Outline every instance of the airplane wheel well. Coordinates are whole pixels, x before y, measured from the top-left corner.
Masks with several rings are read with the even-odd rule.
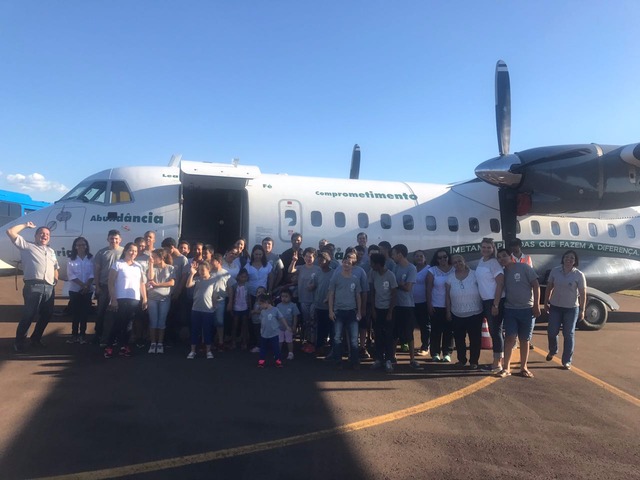
[[[606,324],[608,317],[608,308],[601,300],[591,297],[587,297],[587,302],[585,310],[584,320],[580,320],[578,323],[578,327],[583,330],[592,330],[590,331],[600,330]]]

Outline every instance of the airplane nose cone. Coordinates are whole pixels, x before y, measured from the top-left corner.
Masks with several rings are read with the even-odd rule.
[[[511,167],[515,165],[520,165],[522,161],[514,154],[508,154],[499,156],[486,161],[480,164],[475,170],[476,176],[487,183],[500,187],[509,187],[514,188],[520,185],[522,178],[522,174],[514,173],[511,172]]]

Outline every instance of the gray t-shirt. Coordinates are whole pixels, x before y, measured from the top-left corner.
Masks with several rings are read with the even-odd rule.
[[[158,283],[165,283],[171,279],[175,279],[175,268],[171,265],[167,265],[163,268],[153,267],[153,277],[148,280],[153,280]],[[172,287],[156,287],[147,289],[148,299],[156,301],[164,301],[169,298]]]
[[[293,321],[295,316],[301,314],[296,304],[292,302],[286,303],[280,302],[276,307],[282,314],[286,321],[291,328],[293,325]]]
[[[553,284],[553,290],[551,294],[550,303],[556,307],[571,308],[579,306],[579,289],[586,289],[586,280],[584,274],[579,270],[574,268],[567,274],[564,273],[562,266],[557,266],[552,269],[549,276],[548,285]]]
[[[537,274],[529,265],[521,263],[511,263],[504,271],[506,296],[505,307],[515,309],[523,309],[533,307],[533,293],[532,286],[533,282],[537,280]]]
[[[173,263],[174,271],[175,284],[172,290],[174,290],[180,285],[183,280],[183,276],[189,272],[189,261],[184,255],[180,255],[172,259]]]
[[[352,274],[356,276],[360,283],[360,287],[362,292],[369,292],[369,281],[368,276],[365,270],[361,267],[355,264],[352,268]],[[336,276],[341,275],[342,271],[342,264],[339,264],[337,268],[334,271],[333,275]]]
[[[314,292],[314,305],[316,309],[328,310],[329,306],[327,302],[326,302],[328,294],[330,281],[332,277],[334,272],[333,270],[329,270],[325,272],[321,270],[315,279],[316,288]]]
[[[114,249],[110,249],[108,246],[99,250],[94,256],[94,268],[100,267],[99,278],[94,278],[94,281],[101,285],[107,285],[108,281],[109,271],[114,264],[120,259],[124,249],[123,247],[118,247]]]
[[[279,335],[282,326],[280,319],[284,318],[281,312],[275,307],[272,306],[266,309],[260,311],[260,326],[261,324],[260,332],[262,338],[272,338]]]
[[[334,311],[343,310],[353,310],[357,309],[356,295],[361,294],[360,280],[354,275],[346,277],[342,274],[330,278],[329,291],[334,291]]]
[[[321,268],[315,264],[310,267],[305,266],[307,265],[297,266],[296,273],[297,271],[298,287],[298,301],[301,303],[313,303],[314,297],[314,290],[309,290],[309,285],[315,286],[315,277],[321,272]]]
[[[193,305],[192,310],[202,312],[214,312],[217,304],[213,298],[218,299],[215,291],[215,287],[217,279],[214,277],[209,277],[208,279],[198,278],[195,279],[195,284],[193,288]]]
[[[373,289],[375,293],[375,308],[382,309],[389,309],[393,293],[392,291],[398,287],[395,274],[389,270],[386,270],[382,275],[372,270],[370,273],[370,280],[373,286]]]
[[[396,306],[403,307],[414,307],[415,305],[413,294],[413,289],[411,288],[408,292],[402,289],[402,284],[409,283],[413,284],[416,282],[417,272],[415,265],[409,263],[404,267],[399,264],[396,264],[395,271],[396,280],[398,284]]]

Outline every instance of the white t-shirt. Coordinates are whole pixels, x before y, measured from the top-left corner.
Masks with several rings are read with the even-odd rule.
[[[124,260],[118,260],[111,268],[117,272],[117,275],[115,284],[116,296],[117,299],[130,299],[141,300],[141,295],[140,289],[142,284],[146,281],[142,266],[135,261],[130,265]]]
[[[433,287],[431,293],[431,306],[439,308],[445,308],[446,290],[445,285],[447,277],[455,270],[452,268],[447,272],[442,271],[439,267],[433,266],[429,268],[429,272],[433,277]]]
[[[479,260],[475,273],[481,298],[484,300],[493,300],[495,297],[496,279],[499,275],[503,275],[503,269],[496,258],[490,258],[487,262],[482,259]],[[504,297],[504,290],[502,295]]]

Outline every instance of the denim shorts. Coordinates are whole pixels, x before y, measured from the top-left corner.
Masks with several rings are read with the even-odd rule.
[[[529,341],[531,340],[536,318],[533,317],[532,308],[516,309],[505,307],[504,312],[504,327],[506,336],[517,336],[522,340]]]

